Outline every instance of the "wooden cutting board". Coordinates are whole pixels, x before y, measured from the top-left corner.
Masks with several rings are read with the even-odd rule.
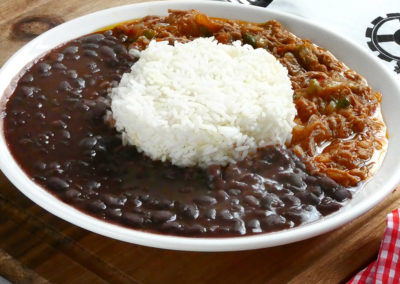
[[[342,283],[376,258],[385,225],[386,215],[394,209],[400,207],[400,191],[396,190],[375,208],[361,217],[337,230],[308,240],[288,245],[251,251],[218,253],[178,252],[145,247],[125,243],[97,235],[70,224],[50,214],[34,204],[22,194],[0,173],[0,275],[13,282],[26,283],[114,283],[317,283]],[[63,1],[49,0],[1,0],[0,5],[0,66],[18,49],[36,35],[57,24],[87,13],[113,6],[142,1],[122,0]]]

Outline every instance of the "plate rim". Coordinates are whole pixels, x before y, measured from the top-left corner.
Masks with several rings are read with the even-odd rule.
[[[400,165],[394,169],[394,173],[390,179],[384,182],[384,189],[377,194],[375,200],[368,204],[364,202],[354,205],[352,210],[345,216],[341,216],[342,210],[314,222],[291,229],[270,233],[248,236],[221,238],[183,237],[146,232],[127,228],[97,219],[65,203],[29,179],[13,158],[5,142],[2,119],[0,114],[0,149],[4,149],[8,151],[0,151],[0,168],[17,189],[42,208],[54,215],[81,228],[109,237],[130,243],[166,249],[194,251],[236,251],[262,248],[286,244],[310,238],[333,230],[363,214],[373,207],[394,190],[400,179],[395,176],[400,176]],[[231,4],[231,3],[212,1],[159,1],[155,2],[145,2],[119,6],[87,14],[64,23],[50,30],[31,41],[16,52],[3,66],[0,71],[0,78],[8,70],[10,65],[29,49],[39,43],[45,38],[73,24],[91,17],[98,17],[103,14],[112,13],[120,9],[135,9],[156,7],[165,9],[171,6],[193,6],[210,7],[221,7],[233,10],[252,11],[261,11],[268,17],[275,15],[297,22],[301,22],[314,28],[335,36],[372,60],[388,78],[394,77],[385,66],[364,49],[348,39],[310,21],[291,14],[257,7]],[[4,83],[0,83],[0,113],[4,110]],[[389,138],[388,152],[394,143]],[[397,84],[398,91],[400,95],[400,88]],[[26,179],[19,179],[22,175]]]

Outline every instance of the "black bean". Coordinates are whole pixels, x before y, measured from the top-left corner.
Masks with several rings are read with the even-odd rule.
[[[85,49],[95,49],[99,48],[99,45],[94,43],[86,43],[82,44],[82,47]]]
[[[244,202],[253,207],[258,207],[260,206],[260,202],[255,196],[251,195],[247,195],[243,197]]]
[[[250,185],[263,184],[263,180],[259,175],[252,173],[248,173],[241,175],[241,176],[237,178],[242,182],[247,183],[245,184]]]
[[[79,47],[77,46],[70,46],[66,47],[63,51],[64,54],[66,55],[70,55],[75,54],[79,51]]]
[[[71,118],[71,116],[67,114],[65,114],[65,113],[61,115],[61,118],[65,120],[70,120]]]
[[[243,190],[243,191],[248,189],[249,187],[247,183],[245,182],[243,182],[235,180],[228,180],[228,187],[231,188],[240,189],[238,190]]]
[[[144,214],[145,210],[146,211],[144,207],[135,207],[131,209],[128,209],[133,213],[140,214]],[[148,218],[147,220],[149,220]]]
[[[296,207],[300,205],[301,204],[301,200],[297,197],[293,195],[286,195],[287,196],[283,196],[281,199],[285,204],[286,207]]]
[[[90,72],[94,74],[95,73],[99,72],[100,70],[100,69],[96,63],[94,62],[90,62],[86,64],[88,65],[87,66]]]
[[[287,195],[292,195],[293,193],[293,191],[291,189],[284,187],[279,190],[275,192],[274,193],[280,198]]]
[[[52,162],[48,164],[48,168],[53,169],[61,169],[62,167],[62,165],[58,162]]]
[[[222,235],[227,234],[231,231],[231,227],[229,226],[222,225],[218,225],[218,226],[214,231],[217,233]]]
[[[292,157],[298,169],[300,169],[304,172],[306,171],[306,167],[304,163],[295,155],[292,155]]]
[[[104,34],[107,38],[107,39],[115,41],[118,41],[118,38],[113,35],[112,31],[109,30],[104,33]]]
[[[205,218],[209,219],[214,220],[216,219],[216,215],[217,213],[216,209],[213,208],[205,210],[204,215],[203,214],[204,218]]]
[[[78,76],[78,74],[76,70],[68,70],[67,73],[67,77],[73,79],[77,78]]]
[[[325,197],[317,207],[317,209],[321,214],[325,216],[334,212],[338,210],[342,207],[342,205],[334,201],[330,198],[329,197]]]
[[[54,190],[59,191],[63,191],[69,188],[69,183],[63,179],[62,179],[58,177],[49,177],[46,182],[49,187]]]
[[[96,200],[91,200],[87,203],[88,209],[94,212],[97,212],[105,210],[107,208],[106,204],[102,201],[98,199],[94,199]]]
[[[282,215],[287,219],[285,220],[289,220],[293,222],[297,225],[304,223],[309,219],[308,216],[308,215],[305,211],[300,209],[293,208],[291,209],[286,210],[283,212],[282,210]]]
[[[71,139],[71,135],[69,131],[65,130],[61,130],[60,133],[60,137],[62,137],[62,138],[67,140]]]
[[[320,184],[323,188],[324,189],[326,190],[336,188],[340,186],[332,179],[328,177],[323,177],[321,178],[320,179]]]
[[[278,151],[275,150],[277,149],[267,148],[265,152],[264,150],[262,154],[262,159],[271,164],[273,164],[279,157]]]
[[[296,197],[298,197],[301,201],[302,203],[307,204],[315,205],[319,204],[320,200],[318,196],[311,192],[305,191],[301,192],[296,193]]]
[[[107,46],[101,46],[99,49],[101,53],[105,56],[110,59],[116,59],[116,57],[117,57],[115,52],[111,47]]]
[[[233,216],[229,210],[228,209],[224,209],[222,210],[217,212],[217,218],[221,218],[223,220],[230,220],[234,217]]]
[[[101,195],[101,199],[105,202],[106,205],[113,206],[122,206],[126,204],[127,198],[124,196],[116,196],[112,194],[106,193],[105,193]]]
[[[194,220],[198,218],[199,214],[199,210],[195,204],[182,204],[179,206],[179,210],[182,215],[186,218],[188,218]]]
[[[322,191],[321,187],[317,185],[312,185],[314,186],[308,186],[307,189],[309,191],[317,196],[321,196],[322,192]]]
[[[64,54],[62,53],[57,52],[53,52],[49,54],[49,56],[50,60],[55,61],[61,62],[64,58]]]
[[[92,119],[99,119],[103,117],[106,112],[107,108],[107,105],[105,103],[101,102],[97,102],[95,106],[91,109],[91,113]]]
[[[201,225],[199,224],[193,224],[185,226],[185,232],[189,234],[199,235],[203,234],[207,232],[207,229]]]
[[[237,165],[233,164],[231,164],[226,168],[225,173],[226,177],[230,179],[234,179],[242,175],[242,171],[241,170]]]
[[[173,222],[167,222],[162,224],[160,228],[164,231],[173,232],[179,232],[182,227],[182,226],[179,222],[175,221],[171,221]]]
[[[112,36],[113,32],[110,30],[108,30],[104,32],[103,35],[108,38],[108,37]]]
[[[111,58],[112,59],[109,59],[105,61],[108,67],[111,68],[115,68],[118,64],[118,60],[116,57],[115,59]],[[114,82],[117,81],[119,81],[121,77],[121,75],[115,74],[113,77]],[[113,87],[115,87],[114,85]]]
[[[262,174],[259,172],[262,171],[271,167],[272,165],[273,164],[265,160],[256,160],[254,164],[254,168],[255,172]]]
[[[34,92],[34,88],[26,86],[22,86],[20,89],[21,94],[25,97],[33,97]]]
[[[98,57],[98,53],[94,50],[91,50],[89,49],[84,51],[84,55],[89,57],[96,58]]]
[[[294,163],[290,156],[288,152],[284,151],[283,148],[279,148],[280,156],[280,161],[286,169],[287,168],[292,168],[294,167]]]
[[[260,221],[257,219],[252,219],[246,222],[246,224],[247,228],[253,232],[254,233],[262,232],[261,225],[260,226]]]
[[[149,199],[145,201],[145,203],[148,209],[149,208],[158,208],[159,206],[160,201],[157,199],[151,196],[150,197]]]
[[[194,201],[195,203],[201,206],[208,206],[213,205],[217,203],[217,200],[213,197],[206,195],[195,198]]]
[[[58,90],[63,91],[71,91],[73,88],[69,82],[67,81],[61,81],[58,86]]]
[[[67,128],[67,124],[64,121],[60,120],[55,120],[50,123],[54,128],[63,129]]]
[[[33,180],[40,182],[46,182],[47,178],[44,176],[38,175],[34,175],[33,178]]]
[[[273,214],[263,218],[260,220],[261,226],[265,231],[280,229],[286,227],[286,220],[284,217],[277,215]]]
[[[73,189],[69,189],[65,191],[64,195],[66,199],[70,200],[74,200],[80,197],[82,194],[79,190]]]
[[[334,199],[340,202],[342,202],[346,200],[351,199],[352,195],[350,191],[344,188],[340,188],[336,190],[335,191],[331,196]]]
[[[51,65],[43,62],[38,64],[37,65],[38,72],[42,74],[47,73],[52,69]]]
[[[222,167],[218,165],[214,165],[207,168],[207,177],[210,182],[211,182],[216,179],[220,179],[222,175],[221,168]]]
[[[276,195],[271,193],[266,195],[260,200],[260,201],[262,208],[270,210],[274,208],[281,207],[285,204],[279,199],[280,198]]]
[[[230,208],[231,212],[241,215],[244,213],[244,207],[239,204],[231,204]]]
[[[47,164],[44,162],[40,161],[36,161],[34,164],[35,168],[41,171],[45,170],[46,168],[47,170]]]
[[[130,202],[130,204],[131,204],[136,207],[138,207],[142,206],[143,202],[140,200],[136,198],[134,200],[133,198]]]
[[[106,37],[102,34],[91,34],[93,35],[89,35],[82,38],[82,42],[87,43],[98,43],[104,39]]]
[[[293,173],[292,171],[286,171],[278,174],[278,178],[279,178],[281,182],[287,182],[293,186],[301,188],[304,184],[301,175]]]
[[[122,215],[122,220],[127,224],[135,226],[139,226],[143,225],[144,221],[145,221],[144,217],[140,214],[128,212],[123,212]]]
[[[150,195],[148,194],[141,194],[139,197],[142,202],[146,202],[146,201],[150,200]]]
[[[63,64],[59,62],[53,64],[53,68],[57,70],[67,70],[67,67]]]
[[[115,52],[119,53],[117,54],[120,55],[126,55],[128,54],[128,50],[127,49],[124,45],[120,44],[119,44],[115,46],[114,47]]]
[[[104,40],[103,39],[103,44],[110,46],[114,46],[116,43],[116,41],[112,39],[108,38]]]
[[[312,185],[317,183],[319,179],[318,180],[317,176],[315,176],[307,175],[304,180],[307,184]]]
[[[47,97],[46,97],[42,94],[38,94],[37,96],[38,100],[43,101],[47,101],[48,100]]]
[[[243,235],[246,234],[246,229],[244,221],[240,219],[234,218],[236,219],[232,219],[232,223],[233,221],[231,232],[235,234]]]
[[[211,189],[215,189],[216,190],[225,188],[226,184],[225,180],[223,180],[222,176],[221,167],[218,165],[213,165],[215,166],[210,166],[207,170],[208,187]]]
[[[152,222],[157,223],[161,223],[169,221],[173,221],[176,219],[176,215],[173,213],[169,211],[165,210],[156,210],[151,212],[151,218]]]
[[[217,179],[219,180],[215,180],[211,186],[209,184],[209,188],[212,189],[217,190],[221,189],[225,189],[227,186],[227,182],[223,179]]]
[[[74,79],[72,83],[75,88],[79,88],[80,89],[85,88],[86,83],[84,79],[79,77],[75,79],[75,81]]]
[[[231,188],[233,189],[229,189],[228,191],[229,195],[234,196],[240,195],[242,191],[239,189]]]
[[[220,202],[225,201],[225,200],[229,199],[229,195],[226,191],[222,190],[218,190],[215,194],[215,198]]]
[[[80,111],[86,112],[87,111],[91,108],[90,107],[84,103],[79,102],[75,104],[75,108],[79,110]],[[73,94],[75,96],[79,98],[83,97],[78,93],[71,93],[71,95]]]
[[[97,181],[92,180],[87,182],[86,182],[84,186],[87,190],[92,190],[94,191],[100,188],[101,187],[101,183]]]
[[[122,210],[119,208],[107,208],[105,212],[107,216],[113,219],[119,219],[122,215]]]
[[[79,142],[79,146],[86,149],[92,149],[97,143],[98,142],[96,137],[88,137],[83,139]]]
[[[23,76],[20,81],[22,83],[30,83],[34,81],[34,78],[32,74],[27,74]]]

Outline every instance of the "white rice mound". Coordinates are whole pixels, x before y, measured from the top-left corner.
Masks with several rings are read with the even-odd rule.
[[[230,45],[220,44],[213,38],[199,38],[184,44],[177,42],[173,46],[165,42],[152,41],[145,51],[132,50],[131,53],[140,56],[139,60],[133,65],[130,73],[124,74],[119,85],[111,91],[111,109],[116,129],[121,132],[124,142],[135,146],[153,160],[169,161],[178,166],[195,166],[206,167],[213,164],[225,165],[242,159],[259,148],[271,144],[283,144],[290,141],[296,110],[293,101],[293,92],[287,71],[273,56],[263,49],[254,49],[249,45],[243,45],[238,41]]]

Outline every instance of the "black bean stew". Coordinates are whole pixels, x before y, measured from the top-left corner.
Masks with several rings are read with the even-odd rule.
[[[124,72],[128,72],[135,61],[126,49],[136,41],[132,36],[115,29],[85,36],[67,43],[53,50],[24,71],[13,94],[7,104],[4,130],[6,139],[12,153],[21,166],[30,177],[60,199],[84,212],[101,219],[133,228],[147,231],[178,235],[222,237],[254,234],[285,229],[316,220],[339,209],[343,202],[351,198],[351,192],[328,177],[308,174],[304,163],[285,146],[270,146],[259,150],[255,155],[228,167],[212,166],[207,169],[193,168],[180,168],[169,164],[151,160],[138,152],[131,146],[122,146],[120,135],[103,121],[109,102],[107,96],[109,88],[116,84]]]

